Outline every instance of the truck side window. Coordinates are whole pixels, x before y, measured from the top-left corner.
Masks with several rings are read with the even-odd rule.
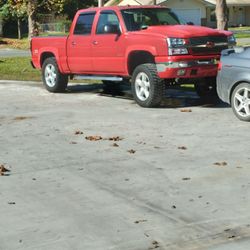
[[[118,28],[120,27],[119,20],[115,12],[111,11],[104,11],[102,12],[101,13],[98,22],[96,32],[96,34],[104,34],[104,26],[107,25],[114,25],[118,27]]]
[[[77,35],[87,35],[91,34],[92,27],[95,14],[96,13],[88,13],[84,14],[80,14],[76,23],[75,29],[74,30],[74,34]]]

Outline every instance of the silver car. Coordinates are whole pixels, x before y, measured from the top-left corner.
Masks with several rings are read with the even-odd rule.
[[[238,47],[240,48],[229,49],[222,51],[221,60],[219,64],[219,69],[217,77],[217,92],[221,100],[231,105],[233,111],[238,118],[243,121],[250,121],[250,47]]]

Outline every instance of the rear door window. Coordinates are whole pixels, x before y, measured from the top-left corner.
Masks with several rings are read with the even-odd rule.
[[[95,13],[91,12],[93,13],[80,14],[77,20],[76,25],[74,31],[74,35],[90,35],[91,33],[92,28],[95,15]]]

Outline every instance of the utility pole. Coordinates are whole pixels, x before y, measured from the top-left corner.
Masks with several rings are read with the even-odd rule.
[[[157,5],[157,0],[153,0],[153,5]]]
[[[102,7],[104,4],[104,0],[98,0],[98,7]]]

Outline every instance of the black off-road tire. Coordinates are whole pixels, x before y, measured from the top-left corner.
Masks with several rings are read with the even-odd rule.
[[[132,76],[131,87],[132,93],[135,101],[142,107],[150,108],[159,106],[162,100],[165,93],[165,84],[163,80],[159,78],[155,64],[147,63],[148,64],[143,64],[136,67],[134,71]],[[141,85],[141,89],[140,86],[140,81],[142,82]],[[145,88],[144,95],[143,93],[144,87]],[[143,84],[143,80],[144,78],[144,82]]]
[[[207,78],[200,79],[196,81],[194,85],[195,87],[196,92],[201,98],[208,97],[218,98],[216,87],[216,78],[214,77],[205,77]]]
[[[250,107],[250,83],[244,82],[243,82],[238,85],[235,88],[232,93],[231,98],[231,106],[233,111],[237,118],[243,121],[249,122],[250,120],[250,115],[249,111]],[[245,94],[245,91],[247,91],[247,94]],[[242,107],[241,109],[239,108]]]
[[[50,57],[44,60],[42,67],[42,78],[45,88],[50,92],[65,92],[68,82],[68,75],[62,74],[59,69],[55,58],[54,57]]]

